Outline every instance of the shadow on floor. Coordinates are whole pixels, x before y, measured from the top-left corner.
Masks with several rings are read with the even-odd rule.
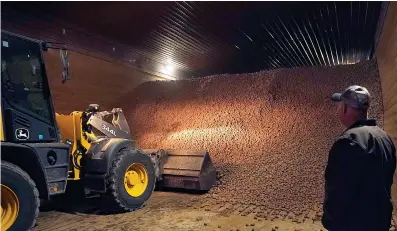
[[[111,214],[108,212],[103,212],[101,209],[101,198],[97,195],[89,197],[85,197],[80,195],[76,196],[66,194],[64,195],[55,196],[49,201],[41,201],[40,212],[46,212],[55,211],[73,214],[92,214],[99,215],[104,214],[102,215]]]
[[[86,194],[80,182],[68,182],[67,191],[63,194],[52,197],[50,201],[41,201],[40,212],[46,212],[55,211],[72,214],[102,215],[107,215],[120,213],[121,212],[109,211],[105,203],[105,199],[101,198],[99,194]],[[208,193],[207,191],[203,191],[180,189],[173,189],[156,186],[155,191],[160,192],[172,192],[177,194],[202,195]]]

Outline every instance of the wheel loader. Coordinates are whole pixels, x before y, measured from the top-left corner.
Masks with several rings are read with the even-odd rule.
[[[0,118],[1,162],[1,230],[30,230],[34,225],[39,212],[40,200],[51,200],[54,195],[64,194],[69,181],[79,181],[87,192],[100,194],[106,207],[116,212],[127,212],[142,208],[151,196],[156,184],[168,188],[177,188],[207,191],[213,186],[216,180],[215,170],[208,152],[191,150],[167,150],[139,149],[135,143],[122,109],[116,108],[111,111],[100,111],[99,105],[91,104],[83,111],[73,111],[67,115],[55,113],[42,53],[50,49],[59,49],[62,68],[62,83],[69,81],[69,64],[66,46],[35,40],[5,31],[1,32],[1,60],[2,64],[1,83],[2,88]]]

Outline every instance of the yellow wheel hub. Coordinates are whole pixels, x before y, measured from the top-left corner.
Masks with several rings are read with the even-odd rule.
[[[2,184],[1,185],[1,230],[7,230],[12,226],[16,219],[18,215],[19,209],[19,201],[16,195],[13,190],[6,186]]]
[[[145,191],[147,187],[148,183],[148,174],[146,169],[142,164],[136,163],[132,163],[128,168],[125,174],[124,179],[124,185],[127,192],[130,196],[134,197],[138,197],[142,195]]]

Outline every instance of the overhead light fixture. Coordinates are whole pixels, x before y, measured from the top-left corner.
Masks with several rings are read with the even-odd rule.
[[[174,70],[174,67],[170,64],[166,64],[165,67],[166,70],[170,72]]]

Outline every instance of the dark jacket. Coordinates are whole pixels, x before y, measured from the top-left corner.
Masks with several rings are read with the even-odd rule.
[[[357,122],[347,129],[337,140],[333,145],[329,153],[328,162],[325,172],[325,197],[324,201],[322,223],[325,228],[332,231],[344,230],[349,231],[388,231],[390,226],[393,206],[391,200],[391,186],[393,182],[393,177],[396,167],[396,149],[390,137],[382,129],[378,127],[375,120],[362,120]]]

